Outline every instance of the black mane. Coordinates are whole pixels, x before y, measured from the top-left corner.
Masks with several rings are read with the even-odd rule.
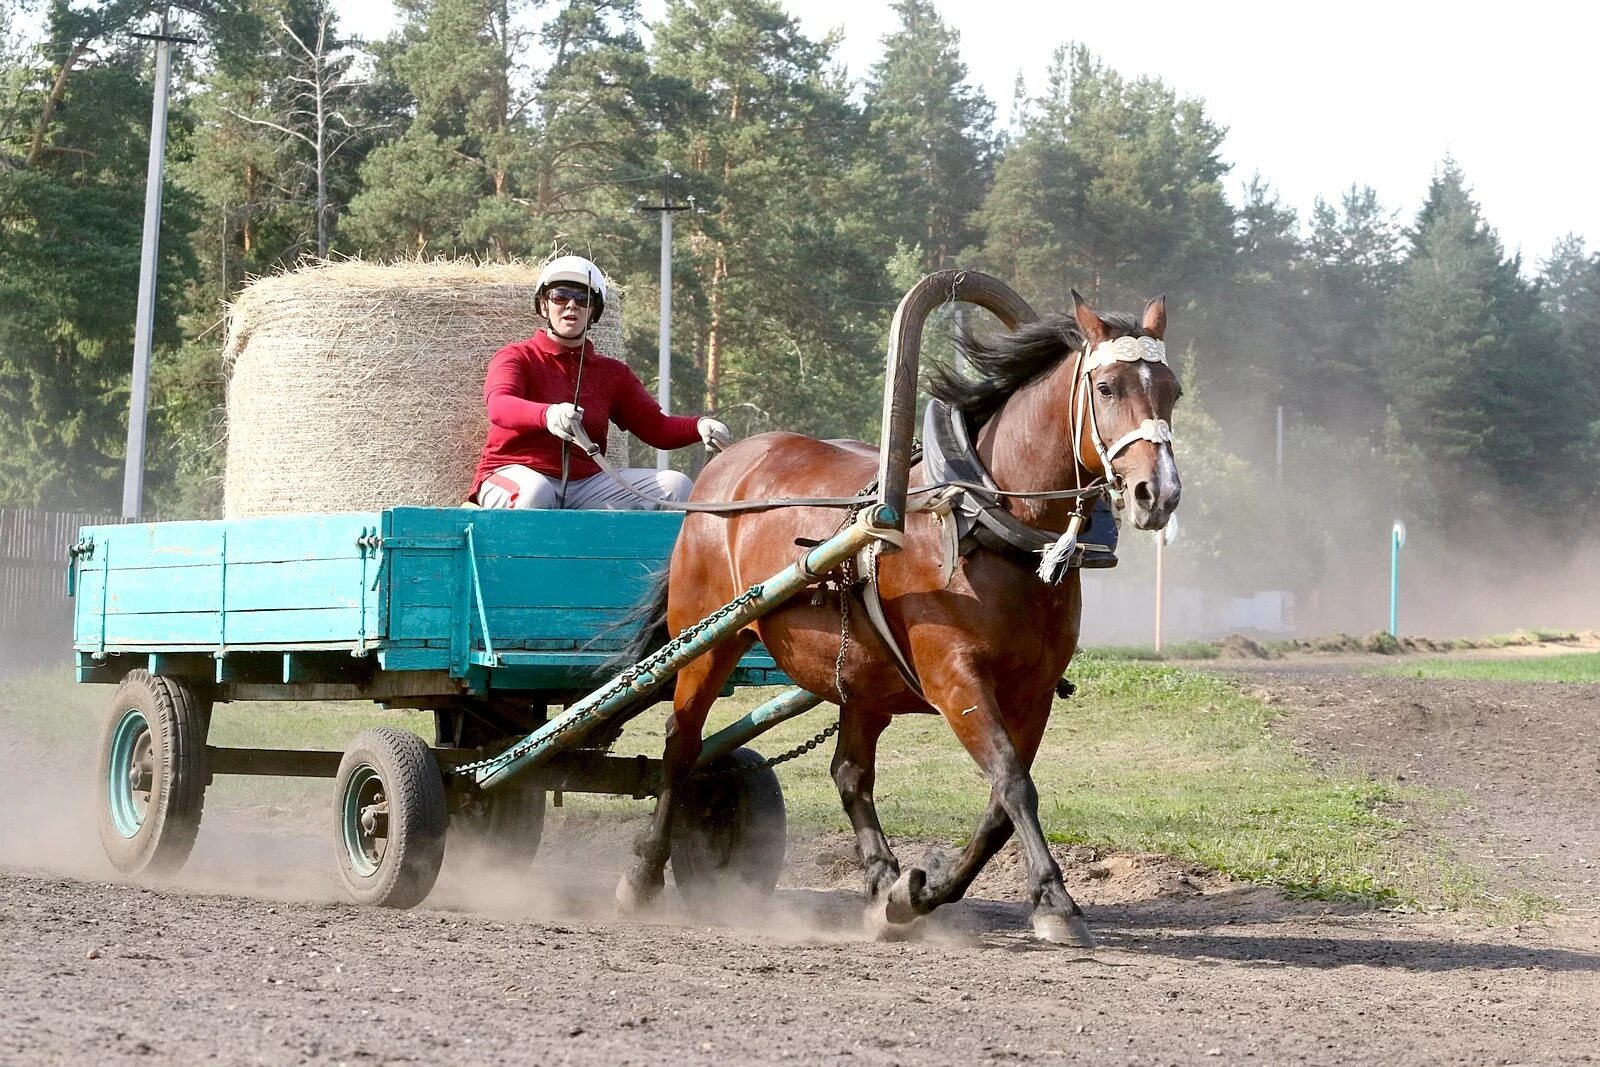
[[[1015,392],[1085,346],[1085,336],[1070,315],[1051,315],[985,342],[968,333],[956,335],[955,344],[976,377],[971,379],[947,364],[935,364],[928,373],[927,386],[933,396],[966,413],[973,428],[981,425]],[[1138,323],[1130,315],[1104,314],[1100,318],[1118,334],[1138,335]]]

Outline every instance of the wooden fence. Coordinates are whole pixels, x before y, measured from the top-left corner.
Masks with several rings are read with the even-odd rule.
[[[71,636],[72,601],[67,597],[65,580],[69,546],[77,540],[80,526],[120,522],[114,517],[93,513],[55,512],[0,507],[0,641],[16,647],[57,645],[64,656]]]

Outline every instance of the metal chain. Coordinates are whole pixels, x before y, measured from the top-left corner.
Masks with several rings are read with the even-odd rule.
[[[721,779],[754,774],[792,760],[813,750],[839,731],[843,720],[837,720],[832,724],[806,741],[785,752],[752,765],[719,769],[706,768],[695,773],[692,777],[704,779]]]
[[[774,767],[812,751],[830,737],[837,733],[841,727],[842,719],[837,721],[807,741],[782,754],[765,760],[760,764],[744,769],[741,773],[749,773],[756,770]]]
[[[840,619],[840,641],[835,663],[835,679],[837,692],[841,709],[848,700],[843,676],[843,672],[848,644],[851,588],[854,583],[854,559],[847,559],[841,563],[838,584],[841,604]]]

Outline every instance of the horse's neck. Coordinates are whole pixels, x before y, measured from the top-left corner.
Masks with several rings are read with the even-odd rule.
[[[1075,374],[1075,360],[1068,358],[1050,371],[1015,392],[979,432],[977,453],[1000,489],[1018,492],[1069,489],[1080,485],[1089,478],[1075,463],[1077,449],[1072,440],[1072,385]],[[1011,499],[1005,506],[1022,521],[1042,529],[1063,530],[1076,504],[1071,499],[1036,501]]]

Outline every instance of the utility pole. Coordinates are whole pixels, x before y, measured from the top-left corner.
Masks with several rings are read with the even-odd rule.
[[[149,376],[159,244],[172,43],[196,43],[193,39],[168,35],[170,9],[163,8],[159,33],[131,35],[156,42],[155,80],[135,332],[122,506],[123,518],[136,518],[141,514]]]
[[[636,201],[637,210],[648,212],[659,212],[661,219],[660,290],[658,372],[658,400],[663,411],[670,414],[671,392],[671,313],[673,216],[676,212],[695,209],[695,197],[686,196],[684,203],[674,203],[670,193],[670,182],[682,178],[664,162],[663,167],[660,203],[651,204],[641,197]],[[658,469],[665,470],[670,466],[668,451],[658,449],[656,455]]]

